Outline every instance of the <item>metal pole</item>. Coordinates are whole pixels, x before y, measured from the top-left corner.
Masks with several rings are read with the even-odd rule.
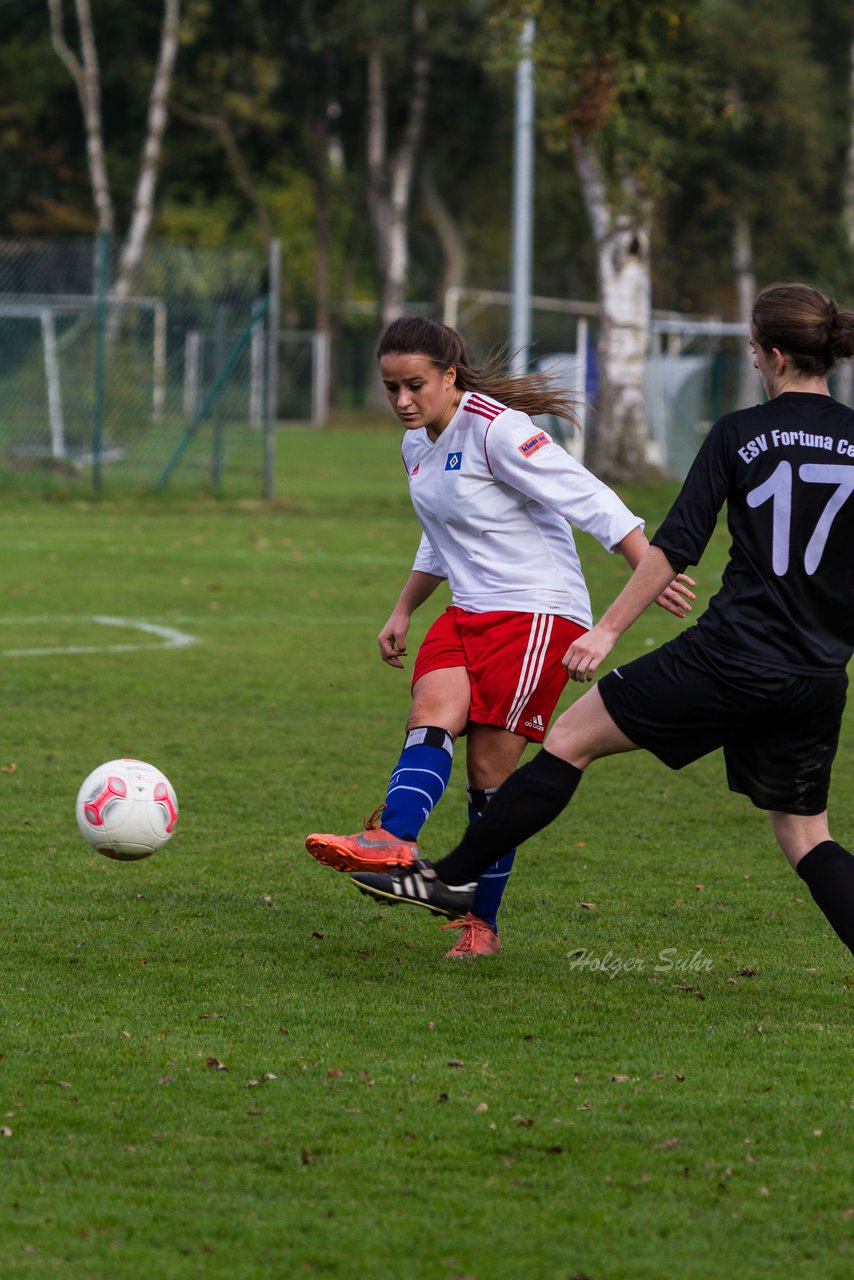
[[[109,286],[110,251],[110,232],[101,229],[97,237],[97,292],[95,370],[92,437],[92,472],[93,488],[96,493],[100,492],[102,484],[101,465],[102,461],[106,338],[107,316],[107,294]]]
[[[167,484],[174,470],[200,426],[216,403],[238,361],[249,344],[254,326],[266,313],[269,299],[265,295],[255,306],[248,322],[234,347],[195,412],[192,420],[184,432],[174,452],[164,468],[158,481],[158,487],[162,488]]]
[[[212,421],[211,466],[211,485],[215,492],[221,487],[223,472],[224,442],[224,409],[222,396],[218,396],[213,406]],[[226,308],[221,305],[216,310],[214,335],[215,367],[218,372],[223,368],[226,360],[226,345],[227,341],[226,328],[228,313]]]
[[[530,308],[532,263],[533,189],[533,141],[535,98],[532,51],[535,32],[535,20],[529,17],[524,21],[519,44],[520,57],[517,65],[514,140],[512,240],[511,285],[512,297],[509,340],[511,353],[511,368],[514,373],[523,373],[528,365],[531,336],[531,312]]]
[[[152,416],[155,423],[162,420],[165,408],[166,388],[167,324],[166,302],[159,300],[154,303],[153,314],[153,387]]]
[[[269,266],[267,325],[267,388],[265,411],[263,497],[268,500],[274,498],[275,480],[276,429],[278,406],[278,379],[281,271],[281,241],[273,240],[270,245]]]

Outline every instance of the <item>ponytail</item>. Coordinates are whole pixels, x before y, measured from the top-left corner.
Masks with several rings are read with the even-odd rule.
[[[443,372],[453,365],[456,369],[455,385],[464,391],[475,391],[485,394],[507,406],[532,416],[544,414],[556,416],[578,426],[581,395],[568,391],[554,374],[542,373],[513,374],[507,370],[507,347],[492,353],[479,366],[471,360],[464,338],[454,329],[425,317],[403,316],[391,322],[379,336],[376,351],[377,360],[391,353],[424,356]]]

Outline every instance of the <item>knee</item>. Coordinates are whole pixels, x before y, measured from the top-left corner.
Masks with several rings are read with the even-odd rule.
[[[443,729],[455,739],[463,732],[466,723],[465,719],[461,714],[446,706],[415,703],[406,722],[405,729],[406,734],[411,730],[430,726]]]

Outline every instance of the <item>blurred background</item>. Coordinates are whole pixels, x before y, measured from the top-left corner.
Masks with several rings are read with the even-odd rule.
[[[287,426],[395,425],[381,399],[372,356],[379,327],[404,310],[428,314],[460,328],[478,357],[503,346],[515,368],[549,368],[582,397],[582,430],[551,421],[562,442],[604,478],[615,483],[654,468],[683,477],[705,431],[720,414],[762,397],[745,336],[753,295],[776,279],[806,279],[850,305],[854,291],[853,6],[841,0],[591,0],[525,4],[487,0],[166,0],[129,6],[121,0],[1,0],[0,16],[0,484],[165,487],[187,473],[217,491],[243,471],[271,498],[276,438]],[[848,369],[832,383],[841,399],[853,396]]]

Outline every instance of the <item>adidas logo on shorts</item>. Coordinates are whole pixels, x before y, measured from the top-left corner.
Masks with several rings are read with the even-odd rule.
[[[524,721],[525,727],[531,728],[540,731],[544,731],[544,723],[541,715],[535,714],[532,719]]]

